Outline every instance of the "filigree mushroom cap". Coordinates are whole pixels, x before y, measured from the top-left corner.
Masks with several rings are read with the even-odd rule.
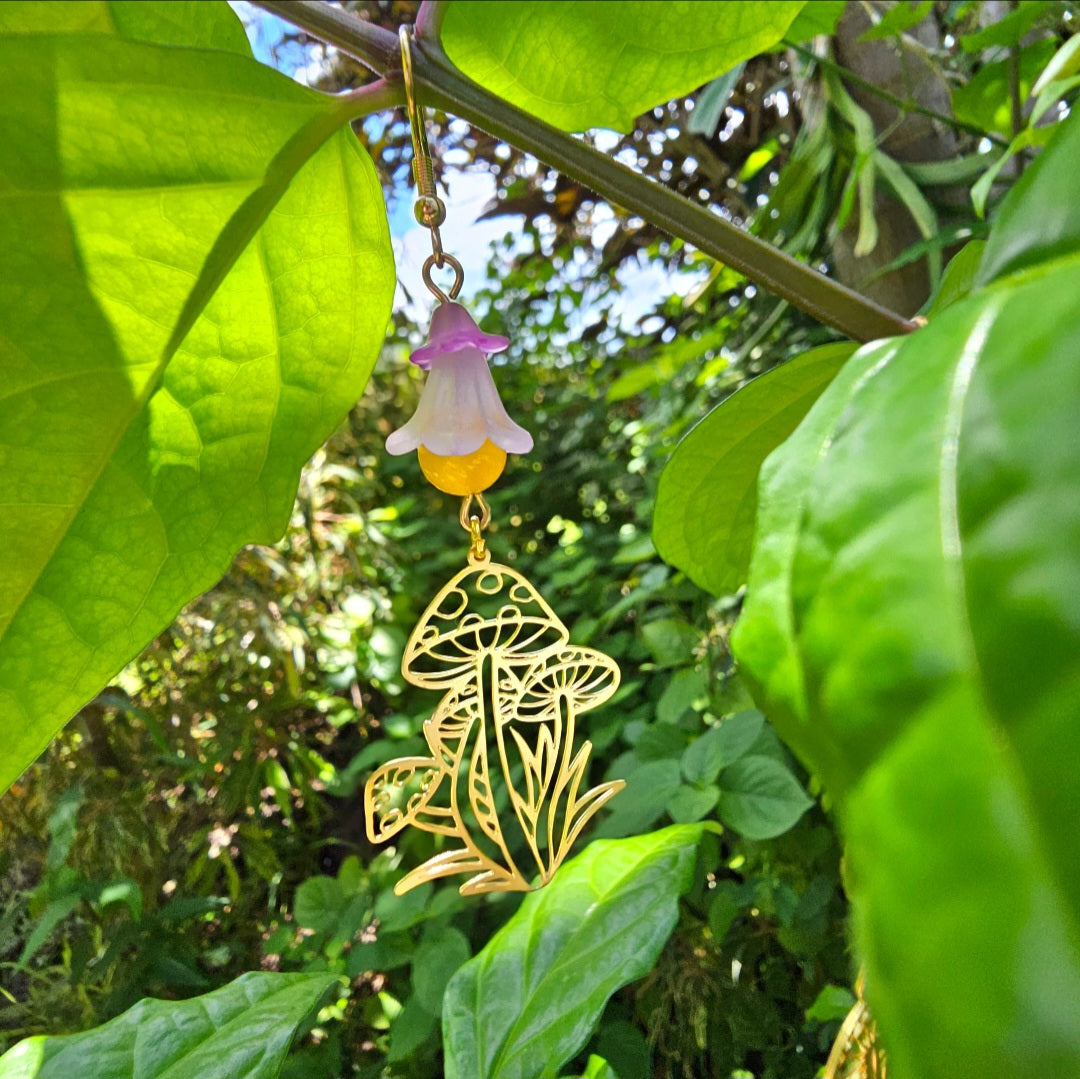
[[[407,643],[401,672],[409,682],[421,688],[444,689],[475,671],[486,656],[505,664],[530,664],[562,648],[569,641],[568,631],[548,604],[525,578],[507,566],[487,562],[468,566],[449,581],[428,606]]]
[[[555,718],[561,707],[569,707],[576,714],[598,707],[614,694],[620,682],[620,671],[615,661],[603,653],[589,648],[572,646],[547,655],[533,664],[522,677],[512,707],[518,718],[528,722],[541,722]]]

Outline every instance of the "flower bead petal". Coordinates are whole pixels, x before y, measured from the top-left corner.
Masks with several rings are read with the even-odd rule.
[[[427,371],[437,358],[469,349],[476,349],[488,355],[505,350],[509,344],[509,340],[502,336],[483,333],[465,307],[455,303],[444,303],[437,306],[433,314],[430,327],[428,344],[412,352],[411,361]]]
[[[506,452],[525,453],[532,449],[532,436],[509,417],[500,399],[484,354],[475,347],[440,356],[432,365],[415,414],[404,426],[389,436],[386,445],[389,454],[400,455],[422,446],[438,456],[462,456],[475,452],[488,439]]]

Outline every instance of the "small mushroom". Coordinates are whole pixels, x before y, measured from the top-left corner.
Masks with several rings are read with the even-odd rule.
[[[572,758],[577,715],[600,706],[614,694],[620,682],[619,668],[607,655],[589,648],[567,647],[545,656],[529,667],[508,699],[505,713],[524,768],[525,792],[510,785],[511,802],[544,881],[550,878],[591,816],[625,785],[620,781],[606,784],[578,796],[592,746],[587,741]],[[546,837],[546,856],[540,851],[540,834]],[[525,732],[530,726],[535,732],[527,738]]]
[[[568,647],[538,661],[523,676],[511,709],[522,720],[538,722],[551,719],[561,706],[574,715],[600,706],[614,694],[620,682],[619,668],[608,656],[598,651],[583,647]]]

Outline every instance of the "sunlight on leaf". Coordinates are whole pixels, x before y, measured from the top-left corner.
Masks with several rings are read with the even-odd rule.
[[[0,1079],[158,1079],[276,1079],[297,1027],[339,979],[325,974],[290,974],[250,973],[209,994],[186,1001],[144,1000],[110,1022],[81,1034],[26,1039],[0,1058]]]
[[[527,895],[519,910],[478,955],[459,970],[448,986],[444,1003],[444,1045],[447,1079],[471,1079],[475,1076],[498,1076],[502,1079],[554,1079],[560,1066],[582,1047],[613,991],[648,972],[678,918],[678,898],[690,887],[702,825],[684,825],[625,840],[597,841],[561,869],[549,886]]]
[[[362,390],[383,335],[395,281],[380,187],[371,162],[347,128],[341,106],[232,51],[172,48],[97,33],[87,38],[26,33],[0,39],[0,137],[24,150],[7,164],[0,200],[0,240],[8,253],[8,282],[0,297],[1,346],[9,359],[0,396],[1,501],[0,541],[7,558],[0,584],[0,711],[6,743],[0,785],[5,788],[42,749],[63,723],[192,598],[219,578],[243,542],[273,542],[286,525],[302,464],[333,429]],[[113,5],[141,32],[164,29],[171,43],[202,7],[216,24],[219,5],[142,5]]]
[[[580,131],[596,127],[628,131],[639,113],[694,90],[779,42],[804,4],[777,0],[766,5],[738,0],[667,0],[662,4],[618,4],[594,0],[568,5],[548,2],[531,4],[524,20],[520,3],[503,0],[458,0],[448,5],[441,40],[450,59],[462,72],[497,95],[566,131]]]

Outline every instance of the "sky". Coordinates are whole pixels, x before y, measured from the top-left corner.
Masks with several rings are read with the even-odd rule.
[[[514,226],[511,216],[480,222],[478,217],[495,196],[495,179],[487,173],[459,171],[446,167],[447,189],[441,192],[447,207],[447,219],[440,229],[444,250],[460,259],[466,276],[461,298],[466,298],[483,285],[492,242],[502,239]],[[321,47],[304,47],[283,40],[290,30],[288,22],[243,0],[231,0],[231,6],[244,22],[255,57],[308,86],[317,79],[328,59]],[[409,312],[416,319],[428,305],[421,277],[422,265],[432,250],[428,230],[416,223],[413,214],[413,196],[404,190],[389,208],[389,223],[399,280],[394,309],[409,308],[409,293],[415,298]],[[653,262],[640,265],[624,265],[618,273],[625,290],[618,296],[612,314],[618,317],[625,330],[632,333],[637,322],[656,307],[657,297],[678,289],[688,292],[698,283],[689,273],[674,277]],[[611,232],[601,218],[594,240],[601,246]],[[609,136],[607,149],[619,138],[613,133],[599,132],[597,142],[598,148],[605,149],[604,136]],[[400,284],[405,281],[408,292]]]

